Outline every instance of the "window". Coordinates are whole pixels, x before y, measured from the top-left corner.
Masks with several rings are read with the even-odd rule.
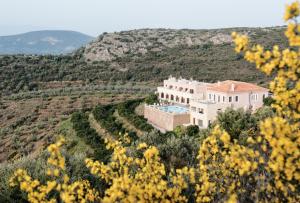
[[[189,104],[189,98],[187,98],[187,104]]]
[[[212,125],[211,124],[211,120],[208,120],[208,126]]]
[[[235,96],[235,101],[238,102],[238,96]]]
[[[223,96],[223,102],[225,102],[225,96]]]
[[[203,114],[204,113],[204,109],[203,108],[199,108],[198,111],[198,113]]]
[[[161,98],[164,98],[164,93],[161,93]]]
[[[195,118],[193,118],[193,125],[195,125],[196,121],[195,123]]]
[[[181,99],[181,103],[185,103],[185,99],[182,97]]]
[[[198,125],[199,127],[203,127],[203,120],[199,119],[198,120]]]
[[[174,100],[174,96],[172,94],[171,96],[171,100],[173,101]]]
[[[220,95],[218,95],[218,102],[220,102]]]
[[[179,98],[180,97],[176,96],[176,102],[179,102]]]
[[[229,98],[229,102],[232,102],[232,97],[230,96]]]
[[[214,99],[212,100],[216,101],[216,95],[214,93]]]
[[[166,99],[169,99],[169,95],[167,93],[166,95]]]
[[[209,94],[209,100],[211,100],[211,94]]]
[[[190,93],[193,94],[194,92],[194,90],[192,89],[190,89]]]
[[[258,95],[256,94],[252,94],[251,96],[251,100],[256,101],[258,100]]]

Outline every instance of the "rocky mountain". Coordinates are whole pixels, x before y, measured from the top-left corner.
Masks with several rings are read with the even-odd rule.
[[[249,35],[256,35],[261,33],[272,32],[272,33],[277,32],[283,28],[281,27],[275,27],[273,28],[235,28],[225,29],[203,30],[195,30],[183,29],[179,30],[173,29],[143,29],[110,33],[104,33],[95,40],[86,46],[83,53],[87,61],[110,61],[127,56],[135,57],[144,55],[149,52],[160,52],[167,49],[177,47],[189,47],[198,46],[206,44],[217,45],[229,43],[231,42],[231,31],[238,31],[243,32]]]
[[[78,32],[70,31],[45,30],[47,31],[38,31],[30,32],[22,34],[7,36],[0,36],[0,54],[61,54],[70,53],[79,48],[85,45],[93,39],[93,37]]]

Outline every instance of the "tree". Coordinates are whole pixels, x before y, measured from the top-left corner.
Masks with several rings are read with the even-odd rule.
[[[250,111],[245,111],[242,109],[235,110],[231,108],[227,108],[224,112],[219,112],[217,116],[217,124],[223,129],[230,134],[232,139],[239,139],[239,137],[242,131],[252,129],[250,128],[256,129],[257,127],[257,123],[256,119],[252,115]]]
[[[152,94],[148,95],[148,97],[146,97],[145,101],[147,104],[151,104],[158,103],[158,99],[156,94]]]
[[[265,106],[270,106],[276,101],[271,97],[267,97],[263,99],[263,102]]]
[[[186,130],[186,134],[189,136],[194,136],[198,135],[199,131],[199,127],[196,125],[189,125],[191,126],[187,126]]]

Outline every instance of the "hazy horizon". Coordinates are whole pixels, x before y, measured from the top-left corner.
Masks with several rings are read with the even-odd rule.
[[[54,0],[50,1],[28,0],[24,1],[12,0],[2,0],[2,6],[3,10],[0,14],[0,36],[18,34],[32,31],[47,30],[68,30],[80,32],[95,37],[104,32],[111,32],[147,28],[195,29],[211,29],[235,27],[268,27],[285,25],[282,12],[285,6],[289,1],[278,2],[273,0],[266,0],[262,1],[256,0],[251,1],[241,0],[229,0],[220,2],[203,0],[166,0],[162,1],[156,0],[147,1],[143,0],[125,0],[121,1],[115,0],[106,1],[88,0]]]

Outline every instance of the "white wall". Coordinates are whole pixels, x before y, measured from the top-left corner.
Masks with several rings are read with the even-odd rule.
[[[213,91],[207,91],[207,101],[203,100],[204,101],[192,101],[190,105],[190,110],[191,114],[190,116],[191,120],[191,124],[194,124],[194,118],[195,120],[195,124],[198,125],[198,119],[203,120],[203,128],[207,128],[209,124],[209,121],[215,121],[218,111],[224,111],[230,107],[235,109],[242,108],[246,110],[251,106],[253,111],[263,106],[263,95],[267,96],[269,92],[252,92],[254,93],[245,92],[225,93]],[[197,112],[199,109],[203,109],[203,114]],[[209,101],[209,94],[211,94],[211,98]],[[223,96],[225,97],[225,101],[223,103]],[[236,96],[238,96],[238,101],[236,101]],[[231,102],[229,102],[229,97],[231,97]],[[218,99],[220,95],[220,103]],[[194,110],[196,107],[196,113]]]

